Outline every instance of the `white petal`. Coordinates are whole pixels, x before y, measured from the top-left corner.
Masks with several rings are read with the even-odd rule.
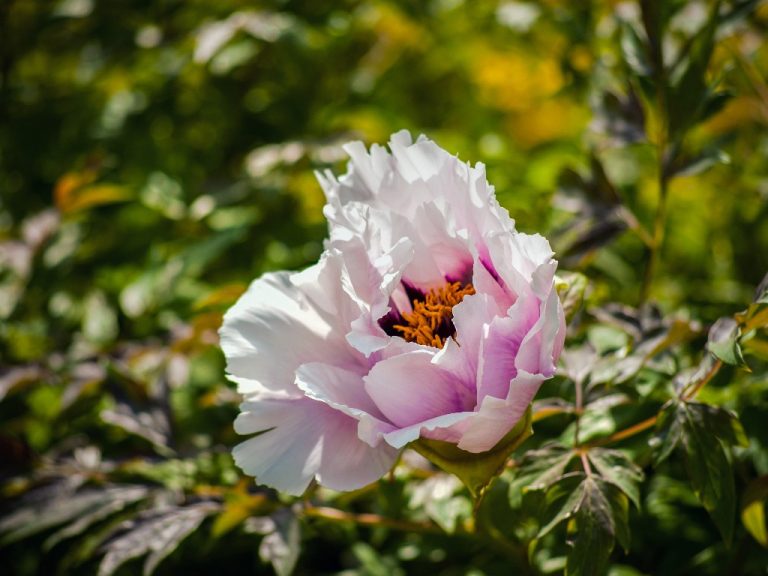
[[[235,422],[235,430],[241,434],[266,431],[236,446],[232,451],[236,464],[260,483],[294,495],[302,494],[313,478],[319,467],[324,419],[315,417],[313,407],[322,405],[309,399],[281,400],[262,399],[258,402],[244,403],[242,412]]]
[[[321,462],[317,477],[319,483],[332,489],[346,491],[360,488],[379,479],[391,469],[400,451],[384,443],[374,448],[357,438],[357,422],[351,419],[338,419],[324,429],[324,437],[321,455]]]
[[[357,438],[357,422],[346,415],[310,398],[288,400],[262,398],[257,401],[243,403],[243,411],[236,421],[236,431],[241,434],[265,431],[235,447],[233,453],[237,465],[259,482],[293,495],[301,495],[315,476],[322,484],[334,489],[347,490],[361,487],[375,480],[385,473],[395,460],[397,452],[383,443],[380,447],[372,448]]]
[[[298,396],[302,393],[294,385],[294,374],[299,365],[322,358],[334,360],[338,365],[356,361],[342,334],[319,313],[317,308],[309,303],[303,292],[292,283],[288,272],[267,274],[253,282],[247,291],[225,315],[220,334],[221,345],[227,360],[227,371],[243,383],[242,394],[256,391],[247,385],[247,381],[256,382],[260,387]]]

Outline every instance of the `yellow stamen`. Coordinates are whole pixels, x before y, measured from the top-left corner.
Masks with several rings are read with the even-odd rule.
[[[415,342],[419,344],[442,348],[448,338],[453,336],[455,331],[452,321],[452,308],[461,302],[464,297],[475,293],[474,287],[470,284],[463,285],[459,282],[453,282],[432,290],[426,294],[423,300],[419,299],[412,302],[413,312],[402,314],[403,324],[393,325],[394,329],[400,332],[405,340]]]

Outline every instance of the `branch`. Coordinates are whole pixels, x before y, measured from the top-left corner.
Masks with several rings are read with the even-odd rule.
[[[590,443],[590,446],[600,446],[615,443],[631,437],[643,432],[655,426],[659,416],[655,415],[632,426],[623,430],[617,432],[609,436]],[[723,362],[719,360],[714,362],[707,372],[699,379],[688,384],[680,393],[679,399],[686,402],[692,400],[699,392],[718,372],[723,367]]]
[[[420,532],[444,534],[444,531],[438,526],[430,522],[420,522],[400,520],[390,518],[375,514],[365,513],[358,514],[345,512],[331,507],[319,507],[309,506],[303,509],[304,516],[319,518],[335,522],[348,523],[352,523],[365,526],[379,526],[407,532]]]

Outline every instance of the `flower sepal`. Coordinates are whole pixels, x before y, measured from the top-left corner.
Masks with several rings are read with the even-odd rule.
[[[458,448],[456,444],[443,441],[425,438],[421,438],[408,445],[442,470],[458,477],[468,489],[473,499],[477,501],[495,477],[501,473],[511,453],[532,435],[532,411],[530,405],[525,413],[514,427],[490,450],[480,453],[472,453]]]

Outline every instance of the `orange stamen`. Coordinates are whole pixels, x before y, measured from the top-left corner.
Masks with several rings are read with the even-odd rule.
[[[449,337],[453,336],[455,331],[452,321],[453,316],[452,311],[453,307],[461,302],[464,297],[475,293],[474,287],[470,284],[463,285],[459,282],[453,282],[432,290],[426,294],[423,300],[419,299],[412,302],[413,312],[402,314],[403,324],[393,325],[394,329],[402,333],[403,338],[407,341],[438,348],[442,348]]]

